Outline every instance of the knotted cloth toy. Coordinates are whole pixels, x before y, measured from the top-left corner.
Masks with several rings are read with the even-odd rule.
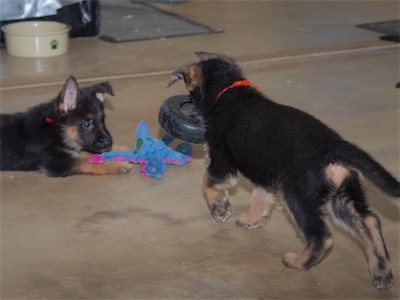
[[[182,143],[177,146],[176,151],[167,146],[174,139],[167,135],[160,140],[156,140],[151,137],[149,133],[149,129],[147,125],[144,121],[138,123],[136,130],[136,140],[134,148],[132,150],[124,151],[112,151],[99,154],[93,154],[89,159],[89,163],[96,164],[101,164],[106,162],[119,161],[132,163],[141,165],[140,171],[145,176],[160,179],[166,170],[166,164],[168,164],[180,166],[192,161],[192,149],[190,144],[186,143]]]

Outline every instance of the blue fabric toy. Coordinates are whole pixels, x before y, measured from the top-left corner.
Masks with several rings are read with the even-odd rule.
[[[95,154],[90,157],[89,162],[95,164],[105,163],[107,161],[120,161],[138,164],[141,164],[141,172],[145,177],[149,176],[155,178],[160,179],[166,170],[166,164],[170,164],[180,166],[192,161],[192,148],[190,144],[184,142],[177,146],[176,151],[167,146],[174,138],[168,135],[164,136],[161,140],[155,140],[150,136],[147,124],[143,121],[138,123],[136,130],[136,142],[134,148],[128,151],[117,151],[105,152],[101,154]]]

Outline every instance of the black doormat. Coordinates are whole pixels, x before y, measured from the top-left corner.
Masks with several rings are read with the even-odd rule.
[[[216,33],[223,31],[219,29],[214,29],[204,25],[194,22],[183,17],[160,9],[145,3],[132,1],[127,3],[115,2],[115,4],[102,4],[101,9],[101,15],[100,38],[106,41],[115,43],[133,41],[154,39],[172,37]]]
[[[362,24],[355,26],[357,27],[377,32],[384,34],[385,35],[380,37],[381,39],[393,41],[398,42],[400,41],[400,35],[399,31],[400,27],[400,20],[392,20],[390,21],[378,22]]]

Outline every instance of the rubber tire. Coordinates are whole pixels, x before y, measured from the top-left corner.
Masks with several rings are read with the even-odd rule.
[[[176,138],[190,143],[201,144],[205,143],[204,136],[205,129],[203,123],[203,122],[200,116],[194,112],[194,107],[188,95],[176,95],[165,100],[160,107],[159,116],[159,124],[167,133]]]

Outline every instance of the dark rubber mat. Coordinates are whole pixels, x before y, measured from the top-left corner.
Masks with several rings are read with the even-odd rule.
[[[355,26],[357,27],[384,34],[385,35],[380,38],[382,39],[394,41],[399,42],[400,36],[399,30],[400,28],[400,20],[392,20],[390,21],[378,22],[362,24]]]
[[[157,8],[151,5],[140,2],[125,3],[117,2],[114,4],[102,4],[101,9],[101,15],[100,38],[109,42],[123,42],[143,40],[172,37],[205,34],[221,32],[221,29],[214,29],[204,25],[194,22],[183,17]]]

